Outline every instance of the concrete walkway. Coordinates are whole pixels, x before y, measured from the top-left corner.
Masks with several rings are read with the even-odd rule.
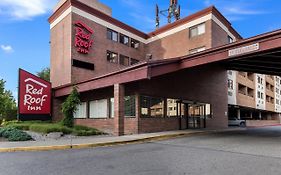
[[[120,137],[112,136],[100,136],[75,138],[43,141],[37,141],[15,142],[0,142],[0,152],[6,152],[27,151],[38,151],[55,150],[72,149],[89,148],[103,146],[109,146],[123,144],[136,143],[155,140],[160,140],[185,136],[201,134],[204,134],[212,132],[219,132],[216,130],[182,130],[180,131],[171,131],[154,133],[150,133],[133,135],[119,136]],[[222,131],[232,131],[238,129],[227,129],[225,130],[219,130]]]

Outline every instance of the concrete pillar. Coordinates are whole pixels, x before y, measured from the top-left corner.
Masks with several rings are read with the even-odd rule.
[[[237,109],[237,117],[240,121],[241,117],[240,109]]]
[[[125,90],[124,85],[120,84],[114,84],[114,135],[119,136],[125,135],[124,134],[124,100]]]

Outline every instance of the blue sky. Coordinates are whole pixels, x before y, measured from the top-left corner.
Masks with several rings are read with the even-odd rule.
[[[58,0],[0,0],[0,77],[7,81],[6,88],[12,91],[16,97],[17,94],[18,68],[22,68],[33,73],[39,72],[42,68],[49,66],[50,55],[49,40],[49,25],[47,20],[51,13],[51,10]],[[188,0],[178,0],[182,8],[182,17],[186,16],[209,6],[214,5],[227,17],[237,31],[245,38],[281,28],[281,10],[280,12],[281,1],[277,0]],[[154,28],[154,13],[155,3],[159,4],[160,9],[168,8],[169,0],[99,0],[112,8],[114,17],[144,32],[151,32]],[[164,18],[161,23],[164,24]]]

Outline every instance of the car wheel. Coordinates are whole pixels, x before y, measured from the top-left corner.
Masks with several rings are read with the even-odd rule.
[[[246,127],[246,123],[245,122],[241,122],[240,125],[240,127]]]

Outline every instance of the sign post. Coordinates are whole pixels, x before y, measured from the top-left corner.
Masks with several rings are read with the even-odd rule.
[[[19,110],[18,119],[21,120],[51,120],[51,83],[40,78],[28,72],[21,69],[19,69],[19,89],[18,93],[19,97],[18,106],[18,112]]]

